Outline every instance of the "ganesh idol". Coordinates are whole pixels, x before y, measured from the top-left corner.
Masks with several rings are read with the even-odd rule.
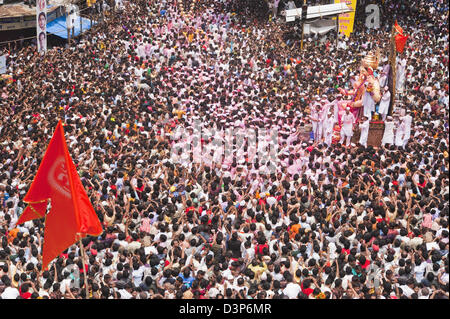
[[[380,54],[378,49],[376,53],[371,52],[362,59],[359,69],[359,73],[352,85],[353,89],[348,91],[338,87],[339,92],[343,95],[344,99],[339,102],[338,107],[338,120],[341,125],[341,117],[345,112],[346,108],[349,107],[355,118],[356,122],[358,122],[361,116],[365,116],[370,119],[372,119],[372,115],[375,110],[375,105],[380,101],[381,97],[380,85],[378,80],[374,73],[378,66],[380,59]]]

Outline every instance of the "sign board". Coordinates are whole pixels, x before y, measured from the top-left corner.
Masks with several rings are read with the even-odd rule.
[[[310,19],[323,18],[331,16],[335,16],[341,14],[345,15],[345,14],[350,12],[355,9],[350,8],[344,0],[342,3],[338,3],[325,5],[313,6],[308,6],[307,8],[306,19]],[[297,8],[295,9],[286,10],[286,22],[293,17],[302,17],[302,8]],[[352,0],[355,2],[355,8],[356,6],[356,0]]]
[[[339,15],[339,33],[345,34],[344,35],[348,38],[353,31],[355,15],[357,0],[335,0],[335,4],[345,4],[351,8],[353,10],[350,12],[345,13]]]

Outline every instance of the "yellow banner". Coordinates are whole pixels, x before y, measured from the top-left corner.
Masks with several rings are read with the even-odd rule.
[[[341,33],[345,34],[348,38],[353,31],[354,22],[357,0],[335,0],[335,3],[345,3],[354,10],[353,11],[353,12],[342,14],[339,15],[339,33]]]

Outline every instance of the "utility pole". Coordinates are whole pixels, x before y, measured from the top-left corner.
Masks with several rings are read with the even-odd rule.
[[[303,50],[304,34],[304,24],[306,19],[307,13],[307,11],[306,0],[304,0],[303,6],[302,9],[302,16],[301,39],[301,48],[300,46],[301,51]]]
[[[69,22],[69,13],[67,7],[67,6],[65,7],[66,23],[67,35],[67,39],[69,47],[70,47],[70,30],[68,20]]]
[[[73,0],[63,0],[60,4],[64,6],[65,12],[66,21],[67,37],[67,42],[70,47],[71,37],[74,37],[74,25],[75,21],[71,21],[72,16],[70,15],[72,9],[73,11]]]
[[[81,15],[82,9],[82,7],[80,7],[79,17],[80,21],[80,35],[81,35],[83,31],[82,24],[82,20],[83,20]]]
[[[337,15],[336,18],[336,47],[337,49],[339,38],[339,15]]]

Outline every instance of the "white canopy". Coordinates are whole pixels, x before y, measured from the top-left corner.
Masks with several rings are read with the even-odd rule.
[[[314,21],[307,23],[304,24],[304,34],[306,35],[313,34],[317,34],[322,35],[336,29],[336,21],[331,19],[319,19]]]
[[[306,19],[322,18],[324,17],[336,15],[353,11],[351,7],[347,6],[347,4],[343,3],[337,3],[333,4],[314,6],[308,6],[307,9]],[[298,8],[296,9],[292,9],[286,10],[286,22],[290,22],[295,21],[296,16],[302,18],[302,8]]]

